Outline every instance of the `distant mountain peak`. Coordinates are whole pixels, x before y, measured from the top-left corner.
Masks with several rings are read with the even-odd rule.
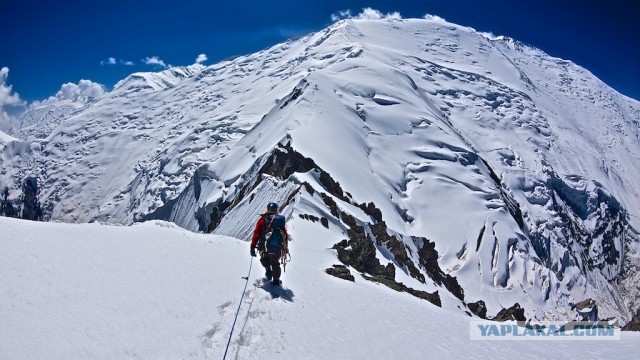
[[[157,72],[137,72],[130,75],[117,83],[114,87],[113,91],[135,91],[145,89],[150,89],[154,91],[160,91],[172,87],[180,81],[196,74],[205,68],[205,65],[197,64],[186,66],[173,67]]]

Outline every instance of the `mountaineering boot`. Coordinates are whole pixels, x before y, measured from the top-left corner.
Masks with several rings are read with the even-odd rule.
[[[269,267],[267,270],[266,268],[265,276],[267,280],[271,280],[272,278],[272,271]]]
[[[283,283],[278,279],[273,279],[272,284],[275,286],[279,286]]]

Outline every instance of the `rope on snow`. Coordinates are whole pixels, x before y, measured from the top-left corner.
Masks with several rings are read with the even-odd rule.
[[[239,303],[234,319],[233,323],[225,351],[223,358],[223,360],[227,358],[226,357],[230,344],[230,343],[235,325],[238,317],[243,298],[244,298],[246,291],[248,283],[249,277],[250,277],[253,260],[253,256],[251,256],[249,271],[247,276],[242,278],[246,280],[245,284]]]

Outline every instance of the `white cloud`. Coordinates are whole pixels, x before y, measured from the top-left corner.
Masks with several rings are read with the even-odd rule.
[[[20,99],[19,93],[12,93],[12,85],[7,85],[6,81],[8,77],[9,72],[9,68],[3,67],[0,71],[0,106],[17,106],[24,105],[24,101]]]
[[[41,106],[49,105],[64,100],[77,100],[84,101],[98,97],[105,93],[105,89],[104,85],[89,80],[81,79],[78,84],[72,83],[71,82],[63,84],[56,94],[42,101],[34,101],[29,104],[29,108],[32,109]]]
[[[369,7],[364,8],[362,12],[355,17],[361,19],[368,19],[372,20],[385,19],[403,19],[398,12],[384,14],[377,10]]]
[[[60,89],[56,94],[43,101],[35,101],[28,103],[20,98],[19,94],[12,91],[12,85],[8,85],[7,81],[9,70],[6,66],[0,69],[0,131],[10,133],[12,126],[28,108],[33,108],[42,105],[50,104],[62,100],[75,100],[81,98],[82,100],[94,98],[103,95],[105,91],[104,85],[87,80],[80,80],[79,84],[69,83],[63,84]]]
[[[108,59],[100,61],[100,64],[103,65],[113,65],[120,64],[130,66],[135,65],[135,63],[134,62],[121,59],[119,60],[113,57],[109,57]]]
[[[98,83],[93,82],[89,80],[82,79],[78,84],[75,84],[70,82],[62,85],[60,90],[55,94],[55,99],[60,100],[75,100],[81,97],[84,98],[94,98],[102,95],[105,93],[104,86]],[[52,97],[48,100],[53,100]]]
[[[112,65],[116,64],[116,59],[112,57],[110,57],[106,60],[101,60],[100,63],[102,65]]]
[[[12,93],[12,85],[7,85],[7,80],[9,72],[9,68],[3,66],[0,70],[0,131],[7,132],[11,126],[11,122],[21,114],[24,110],[26,102],[21,99],[18,93]]]
[[[439,16],[430,14],[425,14],[424,17],[424,19],[433,21],[435,22],[446,23],[447,21],[443,18]]]
[[[492,32],[482,32],[476,31],[477,33],[490,40],[497,40],[501,38],[502,38],[502,36],[498,36],[494,35]]]
[[[160,66],[161,67],[166,68],[170,66],[171,65],[168,65],[162,60],[160,58],[156,56],[151,56],[153,57],[147,57],[144,59],[143,60],[146,65]]]
[[[338,12],[331,15],[331,20],[335,22],[346,18],[352,18],[351,11],[350,9],[346,9],[348,10],[343,10]]]
[[[394,19],[398,20],[403,19],[399,12],[395,12],[383,14],[381,11],[369,7],[365,7],[367,8],[362,9],[362,12],[354,16],[352,14],[350,9],[340,11],[331,15],[331,18],[333,22],[343,19],[366,19],[370,20],[389,19]]]
[[[197,63],[199,64],[208,60],[207,55],[203,53],[198,55],[195,61],[195,63]]]

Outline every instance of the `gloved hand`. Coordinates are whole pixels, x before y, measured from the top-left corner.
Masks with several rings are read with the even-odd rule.
[[[255,248],[251,248],[250,251],[250,255],[254,257],[256,256]]]

